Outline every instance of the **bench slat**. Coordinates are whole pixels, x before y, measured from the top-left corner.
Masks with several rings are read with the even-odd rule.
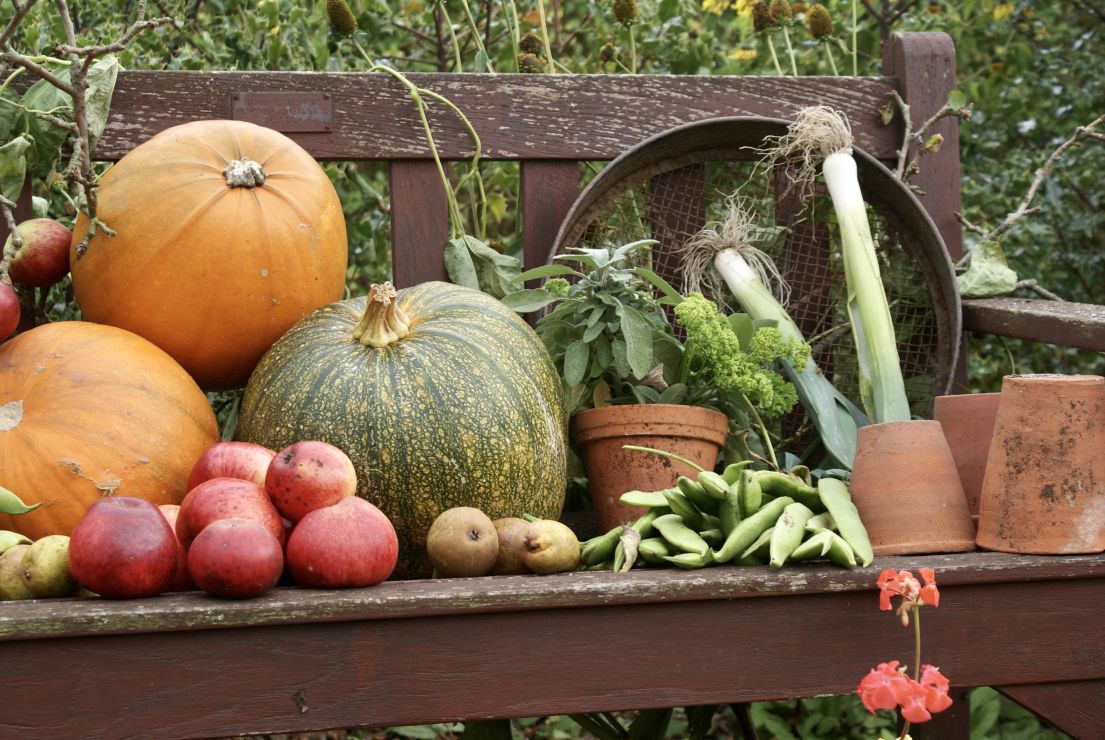
[[[966,299],[962,303],[964,329],[969,331],[1105,352],[1105,306],[1070,302],[1017,298]]]
[[[5,604],[0,610],[0,641],[174,630],[196,630],[323,621],[372,620],[453,614],[641,604],[652,601],[683,602],[717,599],[743,599],[792,593],[871,591],[881,568],[911,569],[922,566],[935,568],[942,584],[989,584],[1075,578],[1105,578],[1105,556],[1026,556],[981,552],[962,555],[881,558],[869,569],[845,570],[819,563],[788,565],[785,569],[716,567],[693,572],[657,569],[636,570],[626,575],[603,572],[566,574],[541,578],[507,577],[386,582],[368,589],[329,591],[281,588],[253,600],[237,602],[212,599],[196,592],[134,601],[86,600],[49,600]]]
[[[524,270],[538,267],[547,263],[560,225],[579,194],[580,175],[578,162],[571,160],[528,160],[521,163],[520,172],[520,187],[523,218],[523,250]]]
[[[846,111],[861,147],[881,159],[893,156],[901,129],[879,124],[877,109],[888,101],[897,78],[751,77],[636,75],[485,75],[470,74],[410,74],[410,80],[449,97],[471,120],[480,134],[486,156],[492,159],[611,159],[627,148],[672,126],[716,116],[743,115],[791,117],[796,110],[817,100]],[[162,129],[191,120],[232,117],[232,94],[260,92],[314,92],[330,94],[332,131],[289,133],[317,159],[381,159],[430,157],[421,126],[404,86],[386,75],[360,73],[123,71],[119,75],[107,128],[97,147],[97,158],[115,160]],[[450,159],[471,157],[473,147],[465,129],[446,108],[431,101],[429,116],[441,155]]]
[[[444,250],[450,233],[446,198],[438,170],[433,160],[393,160],[389,167],[391,232],[393,269],[393,282],[399,289],[427,281],[448,279],[443,259]]]
[[[312,623],[7,642],[3,650],[6,665],[19,666],[20,680],[9,683],[0,710],[0,735],[196,737],[422,723],[461,719],[705,704],[853,692],[859,679],[879,661],[912,658],[910,636],[890,613],[878,611],[872,571],[862,572],[863,588],[836,590],[805,589],[797,568],[776,576],[788,585],[747,598],[729,598],[724,592],[693,602],[654,593],[640,603],[594,598],[585,606],[490,613],[469,609],[414,618]],[[938,665],[958,687],[1105,679],[1105,644],[1097,639],[1098,605],[1105,596],[1103,576],[1032,581],[1020,567],[1017,582],[974,584],[949,570],[955,557],[882,560],[882,566],[940,565],[941,607],[925,614],[925,661]],[[591,581],[587,574],[556,578],[505,578],[501,581]],[[695,582],[708,574],[678,573],[671,581]],[[280,607],[262,598],[253,604],[278,616]],[[333,596],[311,593],[321,612]],[[1041,649],[1041,624],[1052,639]],[[231,620],[234,606],[222,601],[224,614]],[[58,696],[65,696],[65,711],[58,711]],[[0,612],[31,605],[4,605]],[[67,667],[79,666],[79,681]]]

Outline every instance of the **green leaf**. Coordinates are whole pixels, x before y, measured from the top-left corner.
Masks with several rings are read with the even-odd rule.
[[[589,346],[582,341],[577,341],[569,345],[565,352],[563,373],[564,381],[570,386],[578,385],[582,382],[586,373],[589,356]]]
[[[514,278],[512,282],[516,284],[520,284],[532,280],[543,278],[560,276],[574,273],[576,272],[566,265],[552,264],[548,264],[524,272]]]
[[[39,177],[45,177],[60,158],[62,145],[68,136],[68,132],[47,121],[28,115],[27,120],[28,131],[34,142],[34,155],[31,159],[34,171]],[[72,105],[72,101],[69,95],[63,92],[43,78],[28,88],[21,100],[21,104],[30,109],[68,120]],[[46,62],[45,67],[63,81],[69,82],[69,66]]]
[[[475,68],[475,72],[479,73],[486,72],[488,68],[488,57],[485,51],[481,50],[476,51],[474,64]]]
[[[48,216],[49,206],[49,202],[47,199],[37,196],[32,196],[32,216],[35,218],[45,218]]]
[[[0,486],[0,514],[13,515],[28,513],[42,504],[36,503],[28,507],[14,492]]]
[[[970,707],[971,737],[985,737],[996,726],[1001,708],[1001,702],[1000,695],[990,687],[979,687],[972,691],[970,697]]]
[[[679,4],[678,0],[662,0],[658,9],[658,14],[661,21],[667,21],[673,18],[677,15],[679,8]]]
[[[1018,280],[1015,272],[1008,267],[1004,254],[999,243],[995,241],[986,241],[977,245],[972,251],[968,270],[957,277],[957,282],[962,298],[978,298],[991,297],[1011,293],[1015,288]]]
[[[742,349],[748,349],[755,331],[755,326],[753,321],[747,314],[741,313],[732,314],[727,317],[729,323],[734,333],[737,335],[739,344]]]
[[[624,378],[630,375],[631,371],[627,358],[626,342],[622,339],[615,339],[611,344],[612,359],[617,375]]]
[[[947,105],[954,110],[960,110],[967,105],[967,98],[966,94],[956,88],[949,93],[947,101]]]
[[[458,285],[475,289],[479,289],[479,283],[474,262],[464,238],[457,238],[448,240],[444,253],[444,261],[450,281]]]
[[[622,333],[625,339],[626,357],[631,372],[638,378],[643,378],[651,369],[653,365],[652,338],[652,330],[651,323],[643,313],[629,305],[622,305],[618,311],[621,321]]]
[[[507,205],[505,196],[501,193],[488,193],[486,199],[488,211],[495,223],[501,222],[505,216],[507,211]]]
[[[657,400],[659,403],[672,404],[681,404],[687,395],[687,385],[680,383],[672,384],[660,394]]]
[[[12,201],[17,201],[26,178],[27,160],[27,154],[32,146],[31,140],[25,135],[21,135],[0,147],[0,194]]]
[[[640,277],[659,290],[666,297],[682,301],[684,297],[677,291],[663,278],[652,270],[641,267],[633,268],[633,273]]]
[[[588,326],[583,334],[582,341],[589,343],[596,339],[601,334],[605,328],[605,323],[597,322]]]
[[[539,310],[559,299],[557,296],[543,289],[526,289],[507,294],[501,300],[506,306],[519,313],[524,313]]]
[[[107,123],[112,96],[120,67],[118,59],[113,55],[107,55],[98,60],[90,67],[86,78],[88,85],[86,97],[86,112],[91,150],[95,151],[96,145]]]

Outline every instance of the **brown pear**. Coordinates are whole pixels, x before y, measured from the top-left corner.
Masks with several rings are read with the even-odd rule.
[[[426,540],[427,551],[437,577],[469,577],[487,575],[494,565],[498,555],[499,545],[495,526],[486,514],[474,507],[455,507],[442,512],[431,525]]]
[[[24,554],[21,565],[23,583],[35,598],[59,598],[73,595],[78,587],[69,570],[69,537],[64,535],[48,535],[33,543]]]
[[[494,575],[515,575],[531,573],[524,562],[525,536],[529,524],[526,520],[515,517],[507,517],[494,520],[493,524],[496,530],[498,541],[498,555],[495,563],[490,572]]]
[[[554,520],[536,520],[529,523],[525,533],[523,559],[527,567],[534,573],[545,574],[572,571],[578,567],[580,554],[580,545],[577,537],[571,529],[562,523]]]
[[[22,578],[22,557],[30,545],[21,544],[10,547],[0,558],[0,601],[30,599],[34,597],[24,584]]]

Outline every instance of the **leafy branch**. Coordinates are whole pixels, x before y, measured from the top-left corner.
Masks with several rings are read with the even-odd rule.
[[[930,130],[937,122],[948,116],[956,116],[969,119],[973,111],[960,91],[952,91],[944,105],[923,122],[915,131],[912,127],[911,108],[897,91],[892,91],[893,99],[903,119],[903,140],[897,152],[897,164],[894,172],[897,179],[904,181],[918,172],[920,158],[926,153],[936,153],[943,145],[943,137],[939,134],[928,136]],[[888,107],[881,110],[884,124],[889,124],[893,117],[893,111]]]
[[[1074,133],[1057,147],[1036,171],[1027,191],[1015,209],[1009,212],[997,226],[988,229],[970,221],[961,213],[957,212],[955,216],[965,229],[979,235],[979,244],[964,254],[955,267],[962,268],[970,264],[967,272],[959,277],[961,292],[971,297],[982,297],[1010,292],[1017,288],[1030,289],[1042,297],[1052,300],[1063,300],[1056,295],[1038,285],[1035,280],[1017,280],[1014,272],[1008,268],[1000,248],[1000,240],[1022,219],[1039,211],[1041,207],[1031,205],[1045,181],[1065,155],[1082,140],[1089,139],[1105,142],[1105,135],[1097,129],[1105,125],[1105,115],[1101,115],[1088,125],[1077,127]]]

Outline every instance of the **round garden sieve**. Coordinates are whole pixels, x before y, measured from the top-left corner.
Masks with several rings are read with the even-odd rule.
[[[565,217],[551,252],[555,255],[574,247],[619,244],[643,238],[656,238],[652,268],[679,290],[683,286],[679,247],[707,224],[723,219],[727,198],[736,194],[754,215],[763,238],[755,244],[772,258],[790,291],[787,310],[812,347],[812,357],[840,391],[858,405],[859,394],[854,346],[846,309],[846,290],[834,212],[826,191],[816,188],[807,196],[796,191],[782,167],[771,169],[758,162],[767,137],[786,133],[788,121],[751,117],[731,117],[705,120],[670,129],[625,152],[593,177]],[[957,358],[961,326],[960,303],[952,265],[939,232],[913,193],[876,159],[857,149],[855,155],[895,331],[907,393],[914,415],[929,418],[934,397],[949,391]],[[811,441],[810,425],[801,412],[784,421],[784,432],[796,445]]]

